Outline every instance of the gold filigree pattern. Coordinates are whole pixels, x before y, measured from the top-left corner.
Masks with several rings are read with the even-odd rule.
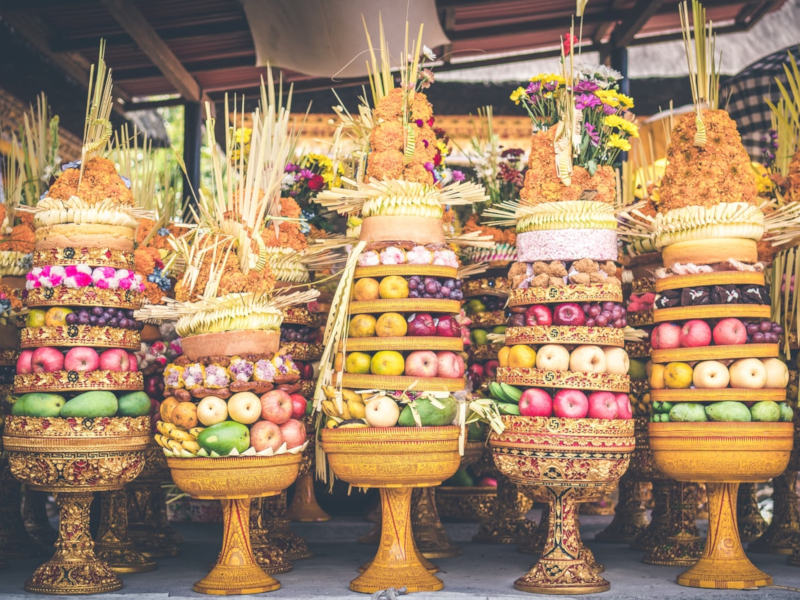
[[[141,341],[139,331],[128,329],[74,324],[70,325],[35,327],[25,327],[20,330],[20,348],[34,348],[44,346],[56,346],[60,347],[83,346],[111,348],[121,348],[129,350],[139,350]]]
[[[602,327],[535,325],[536,326],[508,327],[505,333],[505,344],[510,346],[516,344],[547,344],[551,343],[564,344],[590,344],[606,346],[616,346],[621,347],[625,344],[623,330],[609,327]]]
[[[281,341],[280,351],[279,352],[290,356],[295,360],[311,362],[318,360],[321,356],[324,348],[323,344],[318,344],[302,342],[289,341]]]
[[[141,390],[143,386],[143,378],[141,372],[135,371],[115,371],[103,370],[78,372],[78,371],[63,371],[26,373],[16,375],[14,381],[14,391],[19,394],[31,392],[71,392],[101,390]]]
[[[513,385],[519,385],[533,387],[564,388],[588,390],[603,390],[628,393],[630,384],[629,376],[604,373],[586,373],[567,371],[552,371],[533,368],[519,368],[499,367],[497,371],[497,381]]]
[[[622,288],[619,283],[599,283],[595,284],[570,284],[560,287],[551,287],[515,289],[510,292],[508,306],[524,306],[543,303],[586,302],[602,302],[606,301],[617,302],[623,302]]]
[[[477,327],[481,327],[485,328],[505,325],[507,321],[504,310],[496,310],[494,311],[484,311],[473,314],[469,316],[471,322],[470,326],[473,328]]]
[[[132,290],[114,289],[104,289],[92,287],[70,288],[59,286],[54,288],[37,288],[27,291],[25,303],[29,307],[52,306],[92,306],[111,307],[127,309],[140,309],[144,301],[143,294]]]
[[[33,253],[33,266],[61,265],[65,266],[79,264],[87,264],[93,267],[110,267],[118,269],[134,269],[134,254],[130,252],[106,248],[82,248],[63,247],[59,248],[35,249]]]
[[[474,278],[464,281],[462,285],[464,297],[467,298],[484,295],[507,297],[511,290],[509,280],[504,276],[485,276],[487,277]]]

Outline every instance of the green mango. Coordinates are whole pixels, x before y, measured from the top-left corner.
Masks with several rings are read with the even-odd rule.
[[[80,394],[65,403],[61,409],[60,414],[61,417],[89,417],[93,418],[100,417],[111,417],[116,415],[119,407],[116,396],[111,391],[89,391]]]
[[[511,385],[504,383],[500,383],[500,387],[503,393],[504,398],[502,399],[506,402],[513,403],[517,404],[520,399],[523,391]]]
[[[751,421],[751,415],[750,411],[744,403],[736,401],[723,401],[710,404],[705,409],[706,414],[712,421],[727,422],[747,422]]]
[[[206,428],[198,435],[197,440],[198,444],[212,456],[226,456],[235,448],[240,454],[250,447],[250,433],[248,427],[235,421],[225,421]]]
[[[629,376],[632,381],[640,381],[647,380],[647,375],[645,362],[641,360],[635,359],[630,359],[629,364]]]
[[[707,415],[702,404],[688,402],[690,403],[677,403],[669,410],[668,417],[668,421],[675,422],[694,422],[707,421]]]
[[[793,419],[793,410],[788,402],[783,402],[779,404],[780,408],[781,415],[780,416],[780,420],[786,422],[791,422]]]
[[[520,415],[519,409],[519,405],[512,403],[498,402],[496,403],[499,413],[502,415],[513,415],[517,416]]]
[[[121,395],[118,399],[118,412],[119,416],[137,417],[141,416],[145,416],[150,413],[151,405],[150,399],[146,393],[142,391],[136,391]]]
[[[421,426],[443,426],[452,424],[457,412],[457,402],[451,395],[443,398],[436,398],[436,402],[442,405],[442,409],[434,406],[429,398],[420,398],[414,401],[415,406],[420,418]],[[415,421],[410,405],[404,405],[397,423],[398,426],[412,427],[418,425]]]
[[[35,392],[25,394],[20,397],[15,404],[12,410],[12,414],[21,416],[40,417],[58,417],[65,403],[65,399],[63,395],[48,393]]]
[[[776,422],[780,420],[781,416],[781,409],[777,402],[771,401],[761,401],[753,404],[750,408],[751,421],[768,422]]]
[[[443,485],[462,487],[468,487],[475,486],[474,478],[471,476],[466,468],[460,468],[452,477],[445,481]]]
[[[666,401],[662,401],[661,406],[661,412],[664,413],[669,413],[669,412],[673,407],[675,403]]]
[[[654,413],[658,413],[662,412],[661,407],[663,402],[659,401],[653,401],[652,404],[652,408]]]

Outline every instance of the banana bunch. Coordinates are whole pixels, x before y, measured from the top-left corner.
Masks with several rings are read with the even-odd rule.
[[[696,206],[688,206],[671,210],[666,213],[658,213],[655,219],[656,245],[659,250],[666,246],[681,242],[714,238],[740,238],[760,240],[765,230],[764,213],[756,206],[742,202],[724,202],[710,207]]]
[[[194,427],[188,431],[176,425],[162,421],[158,421],[156,427],[158,431],[154,437],[157,444],[163,448],[173,456],[186,458],[196,456],[201,447],[197,442],[197,437],[204,429],[204,427]]]
[[[335,428],[352,421],[363,420],[366,414],[365,401],[371,394],[359,394],[352,390],[348,389],[337,390],[334,386],[324,386],[323,390],[325,395],[326,399],[322,401],[322,410],[326,417],[325,428]]]

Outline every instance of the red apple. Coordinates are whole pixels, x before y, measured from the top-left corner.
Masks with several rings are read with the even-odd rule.
[[[617,405],[617,418],[622,419],[629,419],[633,417],[631,403],[628,394],[624,393],[616,393],[615,398]]]
[[[295,393],[290,395],[292,406],[292,418],[297,419],[305,415],[307,403],[307,400],[300,394]]]
[[[274,389],[267,392],[260,397],[262,410],[261,414],[261,418],[272,422],[279,425],[285,423],[291,419],[293,411],[293,405],[291,396],[285,391],[278,389]]]
[[[308,362],[295,361],[296,364],[300,372],[300,380],[312,380],[314,377],[314,370],[312,364]]]
[[[617,401],[614,393],[607,391],[597,391],[590,394],[588,398],[588,415],[590,418],[607,419],[617,419],[618,409]]]
[[[16,374],[27,374],[33,372],[32,358],[33,354],[33,350],[27,349],[21,351],[18,358],[16,365]]]
[[[93,348],[87,347],[72,347],[66,354],[64,360],[64,368],[69,371],[85,372],[94,371],[98,369],[100,365],[100,360],[98,354]]]
[[[280,426],[270,421],[262,420],[253,424],[250,430],[250,442],[252,447],[258,452],[269,449],[275,451],[282,445],[284,441]]]
[[[436,335],[437,327],[432,315],[428,313],[413,313],[408,319],[407,336],[431,336]]]
[[[588,413],[588,398],[582,391],[575,389],[562,389],[557,392],[553,399],[553,413],[556,417],[579,418],[584,418]]]
[[[444,315],[439,317],[436,326],[436,335],[443,337],[459,337],[461,334],[461,327],[456,318],[451,315]]]
[[[306,439],[306,429],[304,425],[301,421],[295,419],[291,419],[280,427],[283,438],[289,449],[302,445]]]
[[[486,476],[483,477],[478,480],[478,486],[485,487],[497,487],[498,483],[496,478]]]
[[[740,319],[736,318],[724,318],[717,323],[714,328],[712,334],[715,345],[732,345],[745,344],[747,341],[747,332],[746,327]]]
[[[419,350],[409,353],[405,360],[405,375],[416,377],[436,377],[438,370],[438,361],[436,353],[432,351]]]
[[[712,335],[711,328],[705,321],[698,319],[693,319],[686,322],[682,327],[679,339],[681,347],[700,347],[707,346],[711,343]]]
[[[144,390],[147,395],[152,398],[159,398],[163,396],[164,386],[163,375],[157,373],[145,376],[144,381]]]
[[[537,305],[533,305],[527,308],[525,312],[525,324],[528,326],[543,325],[545,326],[553,324],[553,315],[551,310],[547,305],[538,304]]]
[[[553,313],[553,324],[557,325],[574,326],[582,326],[585,322],[585,315],[581,306],[576,303],[564,303],[557,305]]]
[[[484,370],[487,377],[491,379],[496,379],[497,368],[499,367],[499,361],[495,359],[491,359],[484,363]]]
[[[129,370],[129,355],[123,349],[109,349],[100,354],[99,361],[100,370],[119,371],[125,371]]]
[[[138,370],[138,360],[135,354],[128,352],[128,371],[134,372]]]
[[[62,353],[55,348],[49,347],[41,347],[34,350],[31,358],[32,370],[33,373],[52,372],[62,370],[64,365],[64,357]]]
[[[681,328],[677,325],[673,323],[661,323],[653,329],[651,336],[651,348],[658,349],[677,348],[681,346],[680,342]]]
[[[547,417],[551,416],[553,409],[553,401],[549,393],[542,389],[538,388],[528,388],[522,394],[519,401],[519,411],[521,416],[542,417]]]
[[[477,363],[469,366],[468,371],[468,376],[474,387],[478,387],[483,380],[485,371],[483,366]]]
[[[451,351],[441,351],[437,353],[437,364],[438,366],[437,373],[439,377],[455,378],[459,378],[464,375],[466,368],[464,360],[461,356]]]

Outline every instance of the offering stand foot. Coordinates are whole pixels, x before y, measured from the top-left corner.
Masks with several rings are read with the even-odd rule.
[[[251,501],[250,512],[251,543],[256,561],[267,574],[279,574],[291,571],[294,567],[283,550],[271,542],[270,533],[265,526],[262,506],[263,498],[256,498]]]
[[[298,522],[326,522],[331,519],[330,515],[323,510],[318,503],[316,497],[311,473],[307,473],[299,477],[296,483],[294,496],[288,510],[287,515],[290,520]]]
[[[166,499],[160,482],[148,481],[140,481],[138,478],[127,487],[127,498],[129,529],[129,534],[136,549],[146,556],[152,558],[161,558],[178,556],[179,546],[182,540],[180,535],[170,526],[166,512]]]
[[[97,558],[89,529],[89,515],[93,494],[89,492],[70,493],[62,492],[55,495],[60,514],[58,537],[55,543],[55,553],[49,561],[38,567],[26,582],[24,588],[27,592],[51,594],[93,594],[121,590],[122,582],[109,566]]]
[[[702,542],[696,525],[697,501],[697,485],[688,483],[676,482],[671,487],[669,502],[670,523],[668,525],[668,533],[666,539],[652,547],[642,559],[643,563],[664,566],[689,566],[694,564],[702,554]]]
[[[703,554],[696,564],[677,578],[677,582],[681,585],[692,587],[726,589],[742,589],[772,585],[772,577],[756,568],[745,555],[738,533],[736,506],[738,483],[716,483],[708,482],[707,487],[709,514],[708,536]]]
[[[503,475],[498,473],[497,500],[495,511],[489,520],[481,523],[478,532],[473,538],[473,542],[483,543],[516,544],[523,543],[534,534],[537,524],[529,520],[525,516],[532,506],[532,502],[521,502],[518,486]]]
[[[269,532],[271,544],[281,549],[289,561],[293,561],[311,558],[313,554],[305,540],[290,530],[290,522],[287,516],[287,495],[285,489],[280,495],[262,499],[262,509],[264,517],[264,526]]]
[[[619,498],[614,511],[614,517],[611,523],[594,537],[596,541],[612,543],[631,543],[640,532],[644,530],[647,525],[645,510],[638,492],[638,483],[629,470],[619,481]]]
[[[766,552],[789,555],[796,544],[800,543],[800,516],[798,512],[798,496],[796,491],[797,477],[797,472],[788,470],[781,475],[773,479],[773,496],[774,502],[773,519],[769,526],[760,538],[748,545],[748,550],[755,552]]]
[[[764,533],[767,528],[767,524],[760,513],[756,496],[757,485],[753,483],[741,483],[738,491],[737,512],[737,517],[741,542],[752,542],[758,539]],[[773,497],[777,502],[777,489]],[[757,551],[750,545],[748,549]]]
[[[262,570],[255,560],[250,541],[249,497],[242,499],[221,499],[223,511],[223,537],[222,548],[214,568],[202,579],[194,584],[193,590],[199,593],[219,595],[242,594],[255,594],[280,589],[280,583]]]
[[[548,521],[548,532],[543,553],[539,560],[529,572],[515,581],[514,588],[525,592],[547,594],[583,594],[605,592],[611,587],[588,562],[586,550],[581,541],[577,521],[577,503],[579,491],[574,488],[556,488],[548,487],[545,492],[548,496],[550,508],[550,517]]]
[[[153,560],[136,550],[128,534],[127,496],[124,489],[101,493],[100,521],[95,548],[95,552],[99,558],[111,567],[116,573],[140,573],[154,570],[157,565]]]
[[[350,590],[371,594],[390,587],[399,588],[405,587],[408,592],[435,591],[443,589],[443,583],[429,572],[420,560],[415,546],[411,523],[411,488],[380,488],[382,515],[381,537],[376,555],[365,571],[350,583]]]
[[[630,544],[633,549],[649,552],[659,543],[663,543],[669,534],[669,524],[671,520],[670,504],[669,500],[671,486],[675,483],[668,480],[658,479],[652,479],[652,490],[653,506],[650,523]]]
[[[460,549],[451,542],[440,519],[436,505],[435,494],[435,487],[415,489],[412,494],[412,528],[417,548],[425,558],[445,558],[454,557],[460,555]]]

